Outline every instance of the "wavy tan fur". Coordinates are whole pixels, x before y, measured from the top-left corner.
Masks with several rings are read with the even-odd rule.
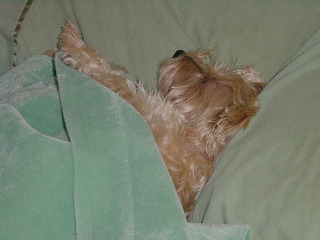
[[[195,204],[197,192],[201,191],[213,170],[213,161],[228,141],[238,130],[247,126],[250,120],[258,112],[258,101],[257,96],[265,85],[265,81],[261,78],[258,71],[254,69],[252,65],[248,65],[242,69],[234,69],[231,65],[214,63],[210,52],[202,49],[182,54],[178,57],[165,59],[159,66],[158,75],[158,91],[145,90],[141,85],[131,82],[121,75],[127,72],[124,68],[110,62],[105,61],[96,51],[87,47],[81,39],[75,27],[71,22],[67,22],[59,39],[58,48],[63,54],[62,61],[67,65],[82,72],[115,92],[129,103],[138,111],[148,124],[153,134],[174,184],[187,217]]]

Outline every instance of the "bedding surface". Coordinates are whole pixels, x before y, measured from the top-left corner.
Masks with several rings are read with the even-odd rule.
[[[319,51],[320,2],[316,0],[278,1],[245,0],[241,1],[231,0],[122,1],[108,0],[33,0],[29,10],[22,15],[27,0],[6,1],[0,2],[0,209],[0,237],[6,239],[100,239],[106,236],[127,237],[162,237],[202,239],[249,239],[249,226],[252,239],[317,239],[320,234],[318,227],[319,219],[319,146]],[[261,110],[246,129],[238,133],[227,146],[216,163],[214,173],[199,198],[190,224],[185,222],[170,181],[155,146],[149,142],[152,138],[145,125],[134,111],[105,88],[59,64],[59,60],[37,55],[55,47],[61,28],[67,19],[75,22],[87,44],[96,49],[107,59],[125,66],[129,70],[128,79],[143,81],[145,86],[154,88],[158,63],[166,57],[170,57],[178,49],[190,50],[203,47],[213,49],[217,61],[234,61],[236,66],[253,62],[269,83],[260,96]],[[24,17],[17,37],[13,37],[19,18]],[[138,143],[144,146],[141,151],[123,150],[128,147],[136,148]],[[152,190],[148,185],[150,176],[155,176]],[[126,156],[132,157],[137,165],[130,165]],[[104,139],[101,129],[110,134]],[[112,158],[120,161],[103,161]],[[106,228],[103,222],[111,222]],[[156,174],[153,168],[160,169]],[[116,194],[107,194],[116,190]]]
[[[77,24],[86,43],[103,55],[106,59],[125,66],[129,70],[128,78],[134,81],[138,78],[148,87],[154,87],[158,65],[164,58],[172,56],[176,50],[181,49],[186,51],[204,47],[214,50],[216,61],[230,61],[242,66],[250,62],[254,63],[268,81],[275,76],[312,35],[317,32],[320,19],[320,2],[313,0],[294,1],[290,0],[279,1],[275,0],[266,1],[256,0],[231,1],[217,0],[180,0],[172,1],[168,0],[156,1],[141,0],[136,1],[94,0],[52,0],[48,1],[34,0],[29,10],[25,15],[22,26],[17,38],[16,55],[15,61],[12,54],[14,44],[12,40],[13,29],[26,0],[17,0],[0,2],[0,32],[4,35],[0,36],[0,52],[8,52],[0,57],[1,64],[7,72],[14,61],[17,65],[34,55],[40,54],[56,46],[58,36],[67,18]]]
[[[250,123],[247,129],[237,134],[229,143],[216,163],[215,170],[203,192],[198,200],[197,205],[191,217],[192,221],[208,224],[225,224],[238,223],[247,224],[252,228],[252,239],[279,239],[283,240],[302,239],[318,239],[320,232],[318,227],[320,220],[320,189],[318,185],[320,178],[320,135],[319,124],[320,114],[319,110],[320,92],[320,32],[313,36],[286,66],[267,86],[260,95],[261,107],[256,117]]]

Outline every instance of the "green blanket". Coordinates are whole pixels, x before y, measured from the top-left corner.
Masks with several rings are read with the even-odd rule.
[[[115,94],[95,81],[64,65],[56,58],[53,64],[51,57],[35,56],[0,78],[0,235],[0,239],[14,240],[21,239],[182,239],[250,239],[248,226],[226,225],[209,226],[187,223],[174,188],[149,129],[138,113],[129,105]]]

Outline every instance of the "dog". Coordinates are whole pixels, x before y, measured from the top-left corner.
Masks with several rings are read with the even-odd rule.
[[[266,83],[251,63],[240,69],[235,69],[232,64],[218,63],[213,60],[211,51],[203,49],[187,52],[179,50],[170,58],[166,59],[159,64],[157,76],[157,90],[145,89],[141,84],[132,82],[122,75],[127,72],[125,68],[105,60],[94,50],[86,46],[73,23],[68,20],[59,37],[57,50],[47,54],[53,56],[56,51],[62,52],[62,62],[99,82],[116,93],[130,104],[139,112],[150,128],[175,187],[187,218],[195,204],[197,195],[203,188],[213,170],[213,163],[215,159],[229,140],[238,130],[247,126],[251,118],[255,116],[259,108],[259,101],[257,97]]]

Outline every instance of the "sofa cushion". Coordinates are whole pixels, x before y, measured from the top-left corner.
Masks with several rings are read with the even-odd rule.
[[[261,108],[256,117],[250,123],[248,128],[238,133],[229,143],[222,153],[216,163],[214,172],[201,195],[191,217],[192,221],[209,224],[238,223],[250,225],[253,239],[295,240],[302,239],[317,239],[320,235],[318,224],[320,220],[320,189],[318,185],[320,178],[319,170],[320,166],[320,132],[319,125],[320,113],[319,108],[320,90],[320,32],[318,32],[268,85],[260,95],[261,103]]]
[[[311,0],[303,1],[264,1],[258,0],[236,1],[216,0],[212,1],[200,0],[186,2],[182,0],[176,1],[115,1],[111,0],[103,1],[88,0],[84,1],[48,1],[34,0],[29,10],[26,14],[17,39],[17,64],[36,54],[41,54],[45,51],[56,46],[57,38],[66,19],[75,22],[81,30],[84,40],[92,47],[96,49],[107,59],[126,66],[129,71],[128,77],[134,81],[137,77],[144,82],[146,86],[154,87],[158,63],[166,57],[170,57],[178,49],[191,50],[202,47],[215,48],[215,56],[219,61],[230,60],[242,65],[252,61],[268,80],[281,70],[284,65],[318,29],[320,3]],[[12,29],[11,23],[11,29],[1,29],[6,35],[10,36]],[[2,3],[0,9],[8,9],[9,5]],[[10,20],[4,15],[0,14],[0,20]],[[1,44],[0,51],[6,46]],[[5,39],[10,42],[10,38]]]

